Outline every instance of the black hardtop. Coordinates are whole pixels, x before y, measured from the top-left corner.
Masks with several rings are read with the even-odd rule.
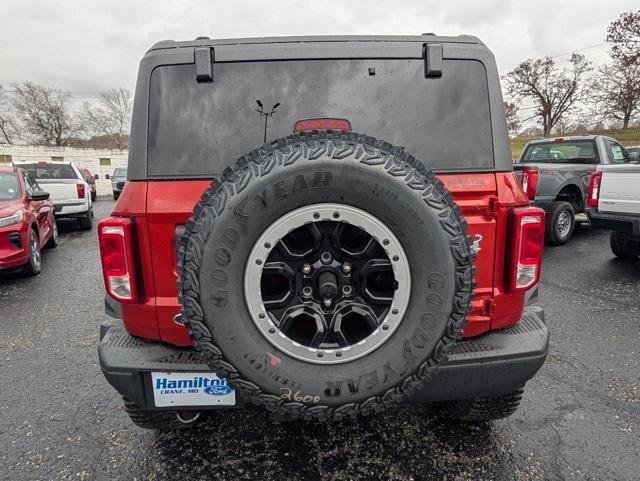
[[[425,41],[441,43],[476,44],[484,45],[477,37],[470,35],[446,36],[439,36],[432,34],[424,34],[420,35],[342,35],[310,36],[291,36],[244,38],[214,39],[207,37],[199,37],[193,40],[182,41],[164,40],[157,42],[150,48],[148,52],[159,50],[179,48],[190,48],[206,46],[239,45],[284,44],[294,44],[315,43],[348,42],[368,43],[373,42],[419,42],[424,43]]]
[[[291,60],[376,59],[425,59],[427,45],[436,45],[441,52],[442,60],[469,60],[480,63],[486,72],[490,120],[478,128],[489,128],[492,138],[492,166],[479,169],[462,169],[455,165],[450,169],[437,170],[512,171],[511,149],[504,114],[504,109],[499,76],[493,54],[479,39],[471,35],[443,36],[425,34],[405,36],[312,36],[218,39],[203,38],[187,41],[164,40],[153,45],[144,55],[139,68],[134,105],[130,144],[128,178],[132,180],[143,180],[154,177],[167,178],[171,175],[154,175],[148,168],[148,152],[150,89],[151,74],[156,68],[174,65],[197,64],[195,56],[209,49],[212,66],[212,81],[215,85],[215,65],[219,63],[260,62]],[[440,78],[426,81],[444,81]],[[231,163],[236,159],[227,159]]]

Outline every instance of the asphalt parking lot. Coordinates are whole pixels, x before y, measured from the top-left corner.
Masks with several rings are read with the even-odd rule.
[[[103,318],[103,291],[95,231],[79,232],[73,224],[62,224],[60,247],[43,252],[43,273],[35,278],[0,277],[0,480],[109,479],[166,480],[192,479],[361,480],[637,480],[640,463],[640,362],[637,347],[640,342],[640,263],[615,260],[608,247],[608,234],[581,228],[567,246],[546,249],[540,303],[544,306],[552,335],[550,356],[540,373],[527,386],[524,403],[514,417],[491,424],[465,425],[449,421],[434,408],[408,409],[346,425],[328,427],[300,424],[274,425],[252,412],[233,412],[217,415],[193,431],[159,434],[134,427],[121,407],[121,400],[102,377],[97,359],[98,327]],[[113,202],[102,200],[96,203],[96,217],[107,216]]]

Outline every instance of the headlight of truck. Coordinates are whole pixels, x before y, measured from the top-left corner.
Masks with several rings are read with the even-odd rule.
[[[19,223],[24,219],[24,213],[23,209],[19,209],[10,215],[9,216],[0,218],[0,227],[3,227]]]

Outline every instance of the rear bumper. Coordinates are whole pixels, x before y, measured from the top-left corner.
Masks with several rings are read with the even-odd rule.
[[[88,212],[89,206],[86,201],[81,203],[59,203],[54,205],[54,210],[56,218],[69,217],[76,217],[84,214]]]
[[[545,323],[542,309],[536,306],[526,307],[521,321],[509,328],[459,342],[450,353],[449,360],[438,367],[431,382],[410,400],[415,403],[442,401],[503,394],[516,390],[532,378],[544,363],[548,351],[549,333]],[[98,351],[101,367],[108,382],[121,394],[145,409],[155,410],[172,409],[155,407],[150,372],[205,372],[209,370],[202,355],[191,348],[180,348],[157,342],[145,342],[128,335],[120,320],[113,320],[101,325]],[[204,409],[227,409],[244,407],[239,397],[235,406],[208,406]],[[203,409],[201,405],[195,409]]]
[[[640,216],[606,213],[600,213],[590,208],[587,212],[591,225],[595,228],[609,229],[627,234],[631,236],[640,238]]]

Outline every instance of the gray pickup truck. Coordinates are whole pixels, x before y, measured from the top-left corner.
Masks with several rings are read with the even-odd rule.
[[[549,244],[558,245],[566,243],[571,237],[574,229],[576,214],[585,212],[587,194],[591,175],[599,165],[613,163],[614,156],[613,151],[626,151],[614,138],[598,135],[583,135],[540,139],[529,142],[525,147],[521,156],[514,168],[522,183],[523,188],[534,205],[543,208],[547,214],[546,225],[546,239]]]

